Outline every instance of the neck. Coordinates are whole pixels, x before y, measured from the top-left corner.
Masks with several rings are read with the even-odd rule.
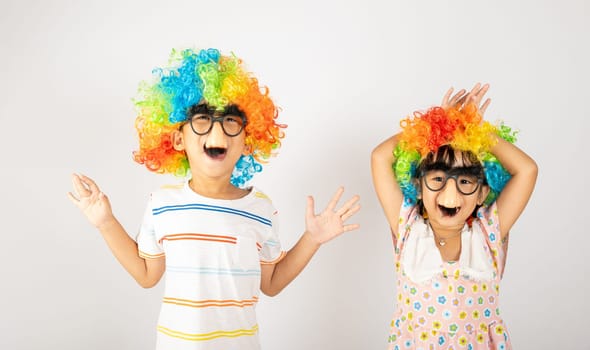
[[[193,176],[189,182],[189,187],[196,193],[202,196],[215,199],[238,199],[245,196],[248,192],[247,191],[236,187],[230,183],[229,179],[205,178],[200,177],[193,174]]]
[[[445,227],[439,225],[429,220],[428,223],[432,229],[433,233],[436,238],[445,239],[456,237],[460,235],[463,229],[464,225],[459,226]]]

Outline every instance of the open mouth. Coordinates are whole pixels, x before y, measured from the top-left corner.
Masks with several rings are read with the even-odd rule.
[[[210,158],[217,159],[223,159],[227,151],[225,148],[213,147],[207,148],[209,147],[204,147],[204,151]]]
[[[459,212],[460,208],[461,207],[450,208],[439,205],[438,206],[444,216],[448,216],[452,217],[456,215]]]

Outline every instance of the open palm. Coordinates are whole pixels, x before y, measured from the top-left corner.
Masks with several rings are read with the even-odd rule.
[[[100,190],[93,180],[83,175],[73,174],[72,179],[73,187],[76,194],[69,192],[67,194],[73,204],[77,206],[87,218],[91,224],[98,228],[113,219],[112,209],[108,198]]]
[[[306,221],[306,230],[317,243],[322,244],[332,239],[345,232],[357,229],[361,226],[357,224],[344,224],[347,220],[360,210],[359,198],[358,194],[354,196],[338,209],[336,207],[344,191],[341,186],[334,195],[327,206],[324,211],[317,215],[315,213],[313,197],[309,196],[307,200]]]

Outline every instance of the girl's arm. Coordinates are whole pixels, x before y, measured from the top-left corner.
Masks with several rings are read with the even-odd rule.
[[[538,171],[537,165],[534,160],[516,146],[498,137],[497,136],[498,143],[492,148],[491,152],[511,175],[510,179],[496,200],[497,204],[500,228],[501,237],[505,238],[508,234],[511,228],[523,211],[534,189]]]
[[[394,244],[398,233],[399,215],[403,199],[403,195],[395,178],[392,166],[394,161],[394,157],[393,152],[398,142],[399,134],[396,134],[381,143],[372,151],[371,158],[371,164],[373,183],[376,193],[391,229],[393,234]]]
[[[68,197],[85,215],[92,225],[98,229],[115,257],[128,272],[142,287],[147,288],[155,286],[162,276],[165,269],[165,258],[151,259],[144,259],[139,256],[137,244],[127,233],[122,226],[114,216],[107,196],[103,194],[93,180],[83,175],[74,174],[72,179],[74,188],[78,195],[78,197],[71,193],[68,193]]]
[[[355,196],[346,202],[339,210],[335,208],[344,190],[341,186],[332,198],[327,207],[321,214],[315,216],[314,209],[314,199],[310,195],[307,200],[306,221],[306,230],[299,240],[292,249],[288,251],[285,257],[276,264],[266,265],[261,265],[261,289],[263,293],[269,296],[275,296],[293,280],[305,267],[322,244],[332,239],[345,232],[357,229],[361,226],[357,224],[345,224],[343,223],[360,210],[360,204],[358,204],[359,196]]]

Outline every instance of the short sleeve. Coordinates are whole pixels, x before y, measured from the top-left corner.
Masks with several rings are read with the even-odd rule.
[[[152,206],[151,198],[148,203],[140,229],[136,239],[138,246],[139,256],[145,259],[157,259],[166,255],[165,254],[162,246],[158,243],[153,221]]]
[[[271,217],[271,226],[266,236],[263,241],[259,243],[260,245],[259,256],[261,264],[275,264],[279,262],[286,254],[286,252],[282,250],[282,248],[279,237],[279,216],[278,211],[275,210]]]
[[[507,243],[501,241],[498,212],[496,202],[493,202],[490,206],[482,207],[477,211],[477,220],[481,228],[487,243],[490,249],[494,263],[494,266],[497,270],[500,276],[502,276],[505,264],[507,247]]]

